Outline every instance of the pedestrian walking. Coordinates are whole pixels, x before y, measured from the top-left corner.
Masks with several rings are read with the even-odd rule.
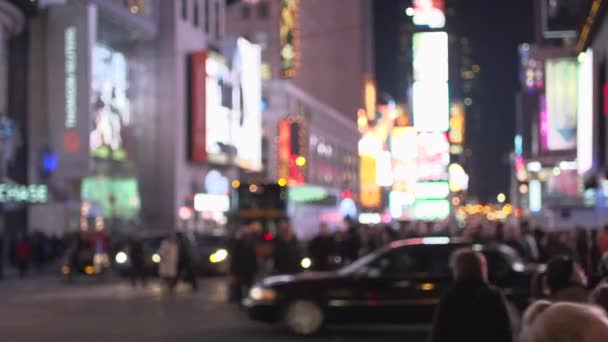
[[[17,243],[16,254],[16,260],[18,268],[20,278],[24,278],[27,274],[29,267],[31,255],[31,247],[30,242],[26,236],[22,236]]]
[[[159,276],[163,279],[170,294],[174,292],[175,287],[177,283],[179,254],[179,245],[176,234],[174,232],[162,241],[159,251],[161,259],[159,266]]]
[[[313,269],[320,271],[327,271],[331,269],[330,264],[330,260],[331,256],[335,253],[336,243],[334,239],[330,234],[329,230],[326,224],[321,224],[319,233],[316,237],[312,239],[309,245],[309,251],[312,258],[313,264]]]
[[[195,292],[198,291],[198,283],[196,275],[194,271],[193,263],[192,258],[190,251],[188,239],[184,234],[178,234],[179,253],[178,262],[178,275],[181,275],[185,281],[191,285],[191,289]]]
[[[506,302],[502,294],[488,283],[487,263],[483,254],[467,249],[462,249],[455,252],[452,258],[451,264],[455,280],[454,284],[442,297],[434,317],[431,342],[438,342],[450,341],[483,342],[491,341],[496,342],[513,342],[513,334]]]
[[[139,282],[143,288],[146,284],[145,264],[143,246],[141,240],[136,237],[130,236],[128,239],[128,244],[129,258],[131,266],[130,275],[132,286],[136,287]]]
[[[587,283],[587,279],[581,266],[568,256],[558,256],[550,260],[547,266],[546,275],[546,281],[549,293],[549,300],[554,301],[562,301],[586,303],[588,299],[588,294],[586,289]]]
[[[242,231],[237,233],[233,245],[233,250],[230,268],[232,277],[232,296],[233,300],[240,304],[244,295],[252,286],[256,275],[258,271],[258,265],[256,249],[255,234],[253,226],[247,226]]]
[[[299,245],[294,233],[289,224],[285,222],[281,226],[279,235],[276,241],[273,257],[274,265],[274,271],[279,274],[293,274],[298,273],[301,269],[300,263],[301,263],[302,256]]]

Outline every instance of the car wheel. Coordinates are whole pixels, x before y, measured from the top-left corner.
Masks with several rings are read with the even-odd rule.
[[[285,318],[286,325],[292,332],[298,335],[305,336],[314,334],[322,328],[324,321],[324,314],[320,306],[316,302],[302,300],[298,300],[290,303],[287,308]]]

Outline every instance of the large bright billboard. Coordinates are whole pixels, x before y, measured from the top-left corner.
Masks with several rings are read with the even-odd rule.
[[[417,201],[414,205],[414,215],[417,220],[426,220],[430,221],[439,220],[443,220],[447,218],[450,214],[450,204],[449,200],[423,200]]]
[[[431,181],[448,180],[448,168],[450,160],[450,145],[445,133],[420,133],[418,136],[417,172],[417,181]]]
[[[439,82],[439,81],[448,82],[449,76],[448,36],[446,32],[422,32],[413,34],[413,59],[414,81],[426,81]]]
[[[580,64],[579,68],[578,89],[578,101],[577,130],[583,134],[577,134],[577,153],[578,173],[581,175],[592,169],[593,165],[593,141],[594,137],[593,120],[593,106],[594,102],[593,79],[593,51],[590,49],[583,53],[579,57]]]
[[[236,161],[239,166],[245,169],[258,171],[262,169],[261,142],[261,114],[262,91],[261,86],[261,47],[243,38],[239,38],[237,42],[237,52],[234,59],[233,66],[233,72],[237,74],[237,78],[239,83],[238,92],[240,96],[233,100],[238,104],[234,106],[231,131],[233,143],[237,150]]]
[[[578,104],[577,100],[578,94],[578,64],[576,59],[571,58],[549,59],[546,64],[546,122],[541,122],[541,126],[545,124],[546,132],[546,150],[551,151],[557,151],[572,150],[576,148],[577,138],[577,108]]]
[[[413,87],[413,97],[414,127],[420,132],[446,132],[449,128],[449,113],[450,109],[449,100],[449,91],[447,82],[414,82]]]
[[[371,156],[366,156],[362,155],[360,158],[360,183],[361,199],[360,201],[363,208],[378,208],[381,204],[381,189],[377,184],[376,180],[377,176],[376,167],[376,158]]]

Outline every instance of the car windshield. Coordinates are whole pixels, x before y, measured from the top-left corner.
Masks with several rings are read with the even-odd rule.
[[[337,274],[344,275],[349,275],[357,272],[364,267],[370,263],[385,252],[386,248],[379,250],[366,255],[358,259],[352,263],[339,269]]]

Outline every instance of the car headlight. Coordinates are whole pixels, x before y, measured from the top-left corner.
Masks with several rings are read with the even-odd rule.
[[[256,301],[267,301],[265,302],[273,301],[277,298],[275,290],[259,287],[260,286],[256,286],[250,289],[249,296],[250,298]]]
[[[227,259],[228,255],[229,255],[227,250],[223,249],[220,249],[218,250],[209,256],[209,259],[211,263],[218,263],[223,261]]]
[[[126,253],[121,251],[122,252],[117,253],[115,257],[115,259],[116,263],[121,264],[127,263],[128,257]]]
[[[154,254],[153,254],[151,258],[154,263],[160,263],[161,259],[160,255],[156,253]]]
[[[303,258],[301,261],[301,267],[304,269],[308,269],[312,266],[312,262],[310,258]]]

